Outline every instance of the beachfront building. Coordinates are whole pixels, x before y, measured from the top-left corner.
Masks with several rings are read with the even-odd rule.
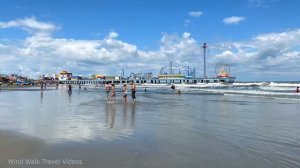
[[[153,73],[149,72],[150,73],[146,73],[144,76],[145,79],[152,79],[153,77]]]
[[[160,74],[159,76],[158,74],[158,79],[184,79],[187,77],[185,75],[181,74]]]
[[[95,75],[94,76],[93,74],[92,79],[98,80],[105,79],[105,75],[97,74]]]
[[[10,82],[16,82],[17,80],[18,75],[14,74],[12,74],[8,77]]]
[[[72,73],[68,72],[65,70],[61,71],[58,75],[58,80],[60,81],[71,80],[72,76]]]
[[[0,85],[5,84],[3,83],[8,83],[9,81],[9,80],[8,76],[4,74],[0,74]]]
[[[73,76],[72,75],[71,80],[81,80],[83,78],[80,76]]]

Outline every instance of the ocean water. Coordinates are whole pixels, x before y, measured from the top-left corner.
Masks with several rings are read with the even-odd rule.
[[[87,90],[79,90],[77,86],[73,86],[73,92],[68,94],[66,86],[60,86],[58,90],[50,87],[45,92],[40,92],[39,88],[19,91],[11,91],[1,90],[0,95],[0,167],[96,167],[113,168],[117,167],[140,168],[181,168],[210,167],[214,168],[265,167],[300,167],[300,93],[295,93],[295,87],[299,84],[290,84],[238,83],[230,86],[217,84],[201,85],[176,85],[176,90],[172,90],[169,85],[144,85],[138,87],[137,96],[137,102],[132,103],[130,95],[128,104],[123,102],[121,88],[117,85],[116,100],[112,103],[107,103],[106,95],[102,87],[86,86]],[[8,159],[34,159],[40,162],[33,165],[23,163],[17,164],[9,163]],[[50,160],[59,160],[58,164],[42,163],[43,159]],[[179,88],[183,94],[175,94]],[[67,159],[70,163],[62,163]]]

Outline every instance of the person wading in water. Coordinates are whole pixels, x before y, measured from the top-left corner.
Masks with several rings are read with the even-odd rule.
[[[124,102],[128,103],[127,102],[127,97],[128,91],[127,90],[127,86],[125,83],[123,86],[123,96]]]
[[[111,84],[111,97],[110,101],[111,103],[116,100],[115,95],[115,85],[113,84]]]
[[[105,87],[106,94],[107,96],[107,100],[109,100],[109,93],[111,89],[111,87],[109,83],[107,82],[104,87]]]
[[[131,88],[132,94],[132,98],[133,104],[136,100],[136,95],[135,97],[136,91],[136,86],[133,81],[132,83],[131,81]]]

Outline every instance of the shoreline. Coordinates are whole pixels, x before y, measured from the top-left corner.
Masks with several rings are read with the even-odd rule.
[[[10,91],[39,91],[41,90],[40,85],[25,85],[21,86],[0,86],[0,92],[1,90]],[[44,91],[47,90],[52,90],[56,89],[54,85],[48,85],[46,90],[45,88]]]

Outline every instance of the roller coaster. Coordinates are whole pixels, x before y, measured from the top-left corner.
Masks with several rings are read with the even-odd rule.
[[[188,66],[182,66],[174,67],[172,62],[171,61],[169,67],[165,66],[160,69],[160,74],[162,75],[166,75],[166,74],[170,75],[177,74],[184,74],[186,78],[195,78],[195,69],[192,69]],[[168,71],[169,73],[166,72]]]

